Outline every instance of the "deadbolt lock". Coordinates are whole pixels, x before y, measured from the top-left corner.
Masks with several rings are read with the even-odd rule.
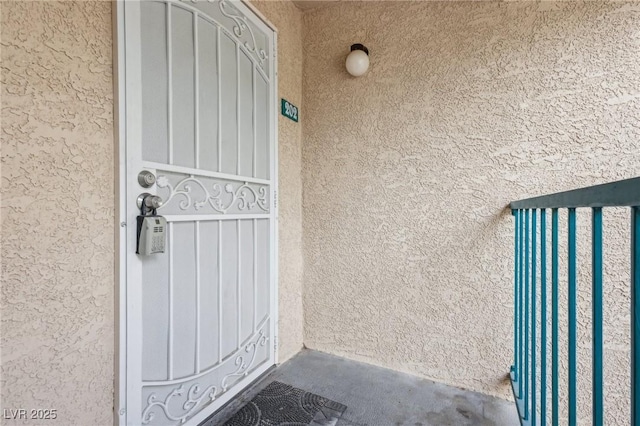
[[[144,170],[139,173],[138,177],[138,181],[140,185],[144,188],[148,188],[152,186],[153,186],[156,181],[156,177],[155,176],[152,172],[145,170]]]

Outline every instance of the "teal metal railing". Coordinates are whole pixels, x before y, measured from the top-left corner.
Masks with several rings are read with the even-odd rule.
[[[513,393],[522,425],[546,425],[549,418],[553,426],[558,425],[560,403],[567,404],[568,425],[577,425],[577,394],[578,390],[577,371],[577,278],[576,239],[576,209],[591,208],[592,258],[591,262],[592,274],[592,425],[604,424],[603,358],[603,207],[631,207],[631,301],[630,305],[631,319],[631,425],[640,426],[640,177],[626,180],[512,202],[510,206],[515,220],[514,285],[514,361],[510,373]],[[558,246],[559,212],[562,208],[567,210],[568,229],[567,236],[567,307],[568,328],[567,399],[559,402],[559,349],[558,344],[559,324],[558,275],[559,253]],[[547,231],[549,212],[551,225],[551,281],[548,283],[547,246]],[[547,330],[548,322],[548,290],[551,290],[551,330]],[[547,359],[548,335],[551,334],[551,358]],[[537,324],[540,318],[539,346]],[[552,395],[548,395],[548,378]],[[540,295],[538,308],[538,285]]]

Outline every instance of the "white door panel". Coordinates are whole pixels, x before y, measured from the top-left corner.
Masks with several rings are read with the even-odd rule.
[[[123,249],[126,284],[122,287],[127,306],[121,316],[122,341],[120,400],[120,424],[198,424],[275,363],[276,269],[276,171],[275,34],[244,4],[225,0],[188,2],[169,0],[118,3],[120,62],[120,84],[124,84],[124,98],[120,101],[126,182],[122,196],[126,211],[126,242]],[[136,255],[136,197],[145,191],[161,197],[165,204],[156,211],[168,220],[166,253],[144,256]],[[153,171],[157,179],[154,186],[144,189],[136,180],[141,170]]]

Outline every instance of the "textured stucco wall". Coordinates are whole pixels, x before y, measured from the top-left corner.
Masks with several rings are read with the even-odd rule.
[[[112,423],[114,334],[114,208],[114,159],[111,2],[2,2],[2,274],[2,408],[57,408],[57,423],[67,425],[108,424]],[[280,119],[279,126],[280,195],[280,361],[286,360],[302,347],[301,125]],[[279,93],[297,105],[302,105],[302,13],[289,2],[266,2],[255,4],[279,30]]]
[[[628,3],[606,4],[345,4],[307,12],[303,27],[302,14],[289,3],[267,1],[254,3],[279,29],[279,94],[302,108],[305,144],[302,154],[301,125],[280,118],[280,361],[292,356],[302,345],[302,182],[304,186],[305,333],[308,346],[497,395],[508,396],[504,375],[511,357],[511,218],[503,208],[510,199],[632,176],[638,173],[640,129],[639,64],[640,6]],[[57,408],[59,424],[110,424],[113,399],[114,187],[111,66],[111,8],[108,2],[2,2],[2,319],[2,408]],[[623,339],[628,336],[627,275],[614,265],[606,270],[609,300],[620,303],[606,310],[609,382],[617,382],[610,394],[627,390],[628,375],[614,367],[629,363]],[[372,51],[372,69],[366,77],[352,80],[343,70],[344,55],[352,42],[364,42]],[[626,212],[611,214],[611,257],[624,266],[626,242],[614,238],[628,231]],[[581,339],[581,354],[588,352],[588,340]],[[626,406],[615,404],[625,419]],[[590,324],[582,321],[582,338]],[[580,301],[588,307],[588,293]]]
[[[305,346],[507,398],[511,398],[506,375],[512,359],[512,217],[506,207],[510,200],[635,176],[640,169],[640,5],[631,3],[475,2],[347,2],[305,12],[303,187]],[[628,253],[628,215],[624,212],[614,211],[605,216],[609,234],[606,279],[607,378],[609,395],[628,389],[628,270],[624,266]],[[370,49],[371,69],[363,78],[351,78],[344,69],[344,60],[352,43],[363,43]],[[589,410],[589,319],[580,317],[581,408]],[[581,264],[589,270],[587,215],[581,218]],[[590,297],[588,275],[581,275],[581,313],[589,310]],[[628,409],[613,415],[628,420]]]
[[[299,351],[303,344],[302,282],[303,263],[302,246],[302,182],[301,177],[302,123],[305,118],[301,116],[300,123],[296,123],[281,116],[278,110],[279,176],[279,192],[278,197],[279,219],[279,362],[283,362]],[[252,2],[278,30],[278,97],[286,99],[302,108],[302,77],[303,51],[302,46],[303,28],[302,12],[290,1],[267,1]]]
[[[1,56],[2,60],[2,316],[2,409],[57,409],[57,420],[44,420],[39,423],[73,425],[110,424],[112,420],[114,361],[114,172],[111,7],[110,2],[2,2]],[[16,424],[38,423],[34,421],[17,420]]]

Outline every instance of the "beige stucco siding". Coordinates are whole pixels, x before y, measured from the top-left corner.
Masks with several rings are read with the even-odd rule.
[[[283,362],[301,349],[303,342],[302,283],[303,260],[302,249],[302,181],[301,177],[302,123],[296,123],[283,117],[278,109],[279,192],[278,197],[279,222],[279,361]],[[268,1],[253,2],[253,4],[278,28],[278,97],[286,99],[298,106],[302,107],[302,68],[303,60],[302,37],[302,13],[292,2]]]
[[[114,332],[114,152],[111,23],[111,4],[106,2],[2,2],[2,296],[2,409],[58,409],[58,424],[108,424],[112,421]]]
[[[513,268],[513,220],[507,206],[510,200],[637,176],[640,164],[640,5],[631,3],[519,2],[347,2],[305,13],[303,188],[305,346],[411,373],[490,394],[511,398],[506,375],[512,362]],[[607,409],[622,424],[627,421],[628,357],[628,212],[605,212],[606,241],[605,298]],[[586,416],[590,408],[590,289],[589,211],[580,215],[580,313],[579,320],[580,408]],[[371,67],[367,75],[354,79],[345,72],[344,60],[352,43],[363,43],[370,49]],[[566,316],[561,317],[562,333],[566,333]]]
[[[506,206],[509,200],[634,176],[640,171],[640,5],[636,3],[508,3],[350,2],[302,13],[289,2],[260,1],[253,4],[278,27],[279,95],[302,108],[300,124],[279,116],[279,244],[280,362],[307,346],[503,397],[510,397],[505,375],[511,362],[512,270],[512,219]],[[111,424],[114,389],[116,200],[114,155],[111,3],[110,2],[0,2],[2,63],[2,279],[1,308],[2,408],[57,408],[59,418],[46,424]],[[605,214],[605,335],[608,424],[623,424],[628,418],[628,212],[619,209]],[[582,416],[589,411],[590,292],[588,266],[580,272],[579,354]],[[357,80],[344,72],[344,59],[351,43],[362,42],[371,50],[371,70]],[[590,258],[588,232],[579,234],[579,264],[587,266]],[[588,229],[589,214],[579,215],[578,230]],[[560,264],[562,281],[566,265]]]
[[[2,409],[57,408],[57,420],[46,423],[68,425],[111,424],[114,393],[115,291],[115,186],[112,61],[112,11],[110,2],[2,2],[2,301]],[[301,153],[301,126],[281,120],[279,125],[280,199],[280,361],[287,359],[302,346]],[[302,13],[287,1],[258,5],[267,18],[279,26],[279,47],[281,54],[279,88],[282,96],[301,106]]]

